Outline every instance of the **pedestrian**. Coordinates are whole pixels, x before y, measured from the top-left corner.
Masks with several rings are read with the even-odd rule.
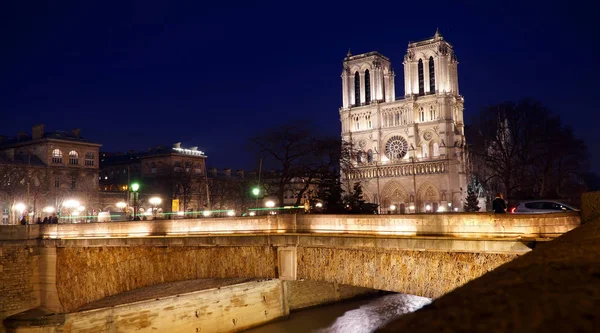
[[[36,221],[37,224],[41,224],[42,222],[41,218],[39,216]]]
[[[507,206],[502,194],[502,193],[498,192],[496,196],[492,203],[492,207],[495,213],[506,213],[507,209]]]
[[[44,224],[48,224],[48,218],[49,217],[45,216],[42,222]]]

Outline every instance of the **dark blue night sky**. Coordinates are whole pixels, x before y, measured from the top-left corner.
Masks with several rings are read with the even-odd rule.
[[[32,124],[45,123],[47,130],[68,130],[81,127],[83,136],[101,143],[106,151],[144,150],[153,146],[181,141],[184,146],[197,146],[209,155],[209,166],[251,169],[257,164],[252,155],[245,151],[247,138],[278,124],[309,119],[325,133],[339,135],[340,130],[338,110],[341,104],[341,63],[349,47],[354,54],[376,50],[391,58],[396,74],[396,96],[403,96],[402,62],[408,42],[428,38],[438,29],[453,46],[459,59],[459,85],[466,102],[466,122],[477,111],[488,104],[528,97],[537,98],[561,116],[588,144],[596,172],[600,171],[600,157],[593,154],[600,149],[596,134],[600,119],[597,99],[599,78],[597,8],[578,6],[573,2],[420,1],[368,2],[249,2],[165,1],[110,2],[106,1],[3,1],[0,7],[0,111],[0,134],[14,136],[20,131],[30,132]]]

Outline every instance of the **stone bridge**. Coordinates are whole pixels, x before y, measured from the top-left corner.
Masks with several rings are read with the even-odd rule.
[[[456,213],[452,214],[394,215],[285,215],[257,217],[106,223],[13,226],[0,226],[0,258],[1,286],[0,314],[4,317],[39,306],[58,313],[72,312],[91,302],[138,288],[176,281],[207,278],[278,278],[284,280],[314,280],[433,297],[438,297],[531,250],[537,243],[551,240],[578,226],[580,219],[578,214],[565,213],[546,215],[505,215]]]

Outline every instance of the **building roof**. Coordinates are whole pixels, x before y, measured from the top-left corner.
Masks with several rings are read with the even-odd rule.
[[[158,147],[149,149],[148,151],[131,151],[126,153],[110,152],[100,152],[101,165],[123,164],[130,163],[134,161],[152,157],[171,155],[192,156],[190,157],[205,158],[207,157],[202,151],[189,149],[185,149],[177,147],[172,147],[158,146]]]
[[[0,149],[26,144],[27,144],[49,140],[62,140],[71,141],[88,144],[101,145],[93,141],[80,136],[76,136],[76,134],[72,132],[62,131],[55,131],[53,132],[44,132],[41,138],[33,139],[31,135],[26,134],[22,134],[17,137],[14,137],[6,140],[0,141]]]
[[[347,56],[345,57],[344,61],[352,61],[356,60],[361,59],[372,56],[376,56],[384,59],[388,61],[389,61],[389,59],[378,52],[377,51],[373,51],[366,53],[356,55],[352,55],[350,51],[349,51]]]

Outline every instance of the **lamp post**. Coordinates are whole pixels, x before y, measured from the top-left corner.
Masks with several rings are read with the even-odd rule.
[[[157,208],[156,206],[160,205],[162,201],[161,198],[157,197],[153,197],[149,199],[150,204],[154,205],[153,206],[153,215],[154,219],[156,218]]]
[[[137,208],[138,192],[140,185],[137,183],[133,183],[130,187],[134,194],[134,215],[133,220],[137,220],[139,219],[137,215],[138,207]]]

